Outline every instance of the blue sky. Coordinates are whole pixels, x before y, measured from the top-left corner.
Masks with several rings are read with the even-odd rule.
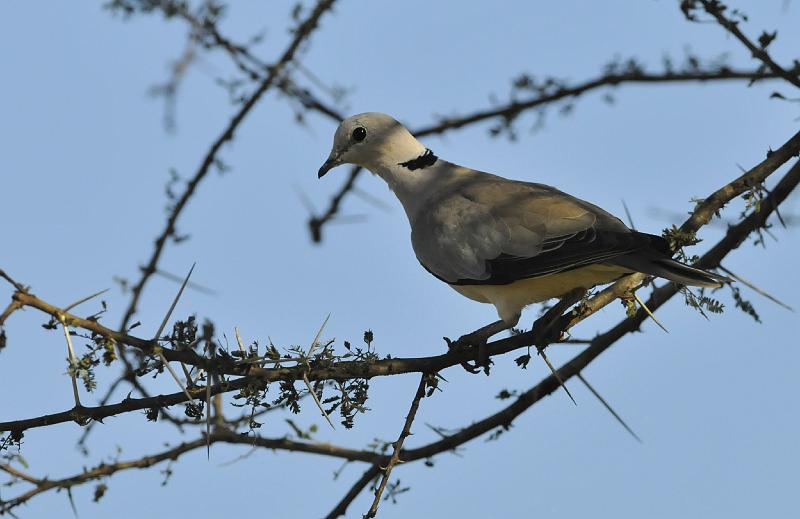
[[[579,406],[575,407],[561,391],[539,403],[496,442],[473,441],[458,455],[440,454],[433,469],[417,464],[400,467],[395,474],[413,489],[395,506],[384,504],[381,517],[529,515],[648,517],[789,517],[795,511],[800,424],[793,397],[800,390],[797,316],[742,288],[763,316],[760,326],[737,310],[725,294],[728,311],[707,321],[675,299],[658,312],[670,335],[647,322],[642,334],[626,337],[584,372],[645,441],[634,442],[578,383],[569,384]],[[151,16],[124,21],[92,3],[21,2],[6,6],[0,24],[0,138],[3,160],[0,172],[0,265],[51,303],[63,304],[110,286],[108,324],[117,324],[126,300],[112,281],[115,275],[134,279],[163,223],[169,169],[189,177],[234,110],[215,80],[233,73],[223,55],[205,56],[190,72],[178,96],[176,134],[163,131],[163,104],[146,93],[167,77],[167,63],[183,51],[186,27]],[[221,155],[232,171],[208,178],[178,224],[192,239],[167,249],[161,267],[181,275],[196,260],[195,282],[214,288],[216,295],[188,292],[176,313],[211,317],[229,337],[237,325],[247,340],[271,338],[278,345],[307,344],[330,311],[326,337],[357,342],[365,329],[373,329],[379,354],[422,356],[444,352],[443,335],[455,337],[495,319],[494,308],[468,301],[427,274],[414,259],[404,212],[380,179],[365,175],[358,188],[389,206],[381,211],[357,196],[347,200],[344,215],[367,215],[363,223],[330,225],[320,246],[310,243],[301,191],[321,209],[347,173],[342,168],[317,181],[315,172],[328,153],[335,124],[311,114],[305,127],[295,124],[286,100],[273,92],[259,104]],[[511,78],[523,72],[578,81],[596,76],[609,59],[633,55],[656,66],[667,53],[680,60],[686,48],[710,59],[726,52],[732,65],[752,65],[745,51],[716,25],[687,24],[673,1],[503,3],[357,2],[338,3],[302,55],[302,63],[326,82],[349,88],[344,112],[385,111],[415,128],[437,116],[468,112],[507,96]],[[595,93],[580,99],[569,118],[551,114],[543,130],[529,133],[533,117],[524,118],[518,142],[487,138],[487,124],[423,140],[438,155],[450,161],[520,179],[548,183],[621,215],[623,197],[640,230],[658,233],[692,208],[690,198],[705,196],[797,132],[798,105],[768,99],[775,88],[797,97],[783,85],[705,84],[620,87],[610,107]],[[210,463],[200,450],[180,460],[167,487],[161,487],[158,469],[117,474],[100,504],[91,503],[92,485],[73,491],[82,518],[268,513],[276,518],[324,516],[367,467],[351,463],[334,482],[338,460],[260,451],[232,465],[219,466],[247,450],[215,445]],[[10,343],[1,355],[2,420],[64,410],[72,404],[62,336],[42,329],[43,316],[31,310],[14,315],[7,328]],[[73,447],[81,432],[74,423],[28,432],[23,452],[34,474],[61,478],[101,459],[133,458],[181,440],[169,424],[152,424],[135,414],[113,418],[94,430],[90,461]],[[520,371],[509,356],[499,358],[490,378],[449,370],[445,392],[423,402],[409,447],[436,439],[425,423],[456,429],[499,409],[498,390],[528,388],[548,373],[540,362]],[[410,376],[373,380],[369,411],[352,431],[320,429],[316,439],[354,447],[397,436],[417,381]],[[797,277],[787,273],[800,251],[796,229],[776,229],[765,250],[747,243],[723,263],[797,308]],[[289,3],[268,6],[237,2],[220,28],[240,40],[265,29],[258,53],[271,61],[285,48]],[[778,28],[779,38],[769,49],[786,64],[800,47],[796,4],[776,1],[737,3],[750,16],[749,35]],[[141,335],[154,333],[177,286],[155,277],[140,306]],[[64,493],[43,495],[18,512],[23,517],[58,517],[70,514]],[[575,336],[590,336],[624,317],[623,307],[614,303],[575,330]],[[262,435],[279,437],[289,431],[281,416],[265,422]],[[572,345],[549,349],[554,362],[563,362],[577,351]],[[324,425],[309,405],[296,422]],[[716,225],[701,232],[707,244],[719,238],[724,228]],[[152,390],[175,391],[165,378],[146,382]],[[366,493],[352,507],[355,518],[369,507]],[[786,203],[784,214],[800,213],[797,196]],[[532,309],[520,323],[529,325],[537,313]]]

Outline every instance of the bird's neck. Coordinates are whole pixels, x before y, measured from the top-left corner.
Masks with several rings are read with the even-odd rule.
[[[441,162],[435,154],[414,139],[396,147],[378,156],[374,163],[365,166],[371,171],[382,178],[399,199],[405,210],[411,221],[418,209],[432,190],[433,185],[440,180],[437,167]]]

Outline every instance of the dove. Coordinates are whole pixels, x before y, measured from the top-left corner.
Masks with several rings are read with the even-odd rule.
[[[606,210],[547,185],[510,179],[445,161],[421,143],[398,121],[384,113],[370,112],[351,116],[341,122],[335,133],[331,152],[318,172],[319,179],[338,165],[353,164],[365,168],[384,180],[399,200],[410,223],[412,248],[423,268],[467,298],[495,306],[500,320],[470,334],[469,342],[480,343],[495,334],[517,325],[523,309],[528,305],[612,282],[625,275],[637,272],[666,279],[682,285],[717,288],[730,279],[674,260],[668,242],[662,237],[633,230]]]

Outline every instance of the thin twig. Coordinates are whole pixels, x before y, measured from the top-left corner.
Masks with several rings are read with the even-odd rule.
[[[345,515],[347,509],[352,502],[363,490],[367,485],[378,477],[381,471],[379,464],[373,464],[352,486],[341,500],[337,504],[324,519],[335,519],[341,516]]]
[[[333,423],[318,397],[309,380],[306,372],[303,372],[303,380],[308,390],[320,411],[333,430],[335,430],[335,427]]]
[[[193,264],[179,289],[163,319],[154,337],[155,341],[159,340],[162,332],[169,320],[188,282],[195,267],[196,263]],[[175,371],[171,367],[162,350],[158,349],[158,356],[162,363],[166,368],[179,387],[192,402],[192,397],[188,392],[187,387],[179,378]],[[191,382],[191,378],[185,365],[180,363],[187,378],[187,383]]]
[[[234,327],[235,335],[240,352],[245,353],[246,353],[246,349],[245,347],[238,327]]]
[[[639,443],[643,443],[639,436],[633,431],[621,417],[588,381],[584,377],[581,372],[576,373],[576,375],[579,379],[613,416]]]
[[[745,36],[739,28],[738,23],[728,18],[724,14],[725,6],[717,0],[700,0],[706,12],[712,15],[720,25],[743,44],[750,52],[754,58],[759,60],[774,73],[787,81],[796,87],[800,87],[800,78],[796,70],[788,71],[775,62],[766,50],[765,46],[758,46]]]
[[[318,396],[312,386],[308,378],[306,370],[302,375],[304,383],[320,411],[334,431],[335,427],[327,412],[324,408]],[[329,313],[320,327],[313,340],[309,348],[307,355],[307,362],[309,361],[318,343],[320,337],[330,317],[330,313]]]
[[[177,374],[170,365],[168,361],[164,356],[163,352],[159,351],[158,356],[160,360],[175,381],[178,386],[190,402],[194,400],[194,397],[189,393],[187,388],[184,384],[179,378]]]
[[[405,439],[411,434],[410,430],[418,409],[421,400],[425,395],[427,374],[423,373],[420,378],[420,381],[413,399],[402,430],[397,440],[393,445],[393,453],[386,467],[381,469],[383,473],[381,480],[375,492],[374,499],[370,508],[364,518],[372,518],[376,515],[382,494],[387,484],[394,466],[400,462],[400,454]]]
[[[557,379],[559,383],[571,400],[576,407],[577,403],[569,391],[564,382],[559,375],[557,370],[554,367],[548,358],[545,353],[544,348],[539,348],[538,353],[542,358],[550,370],[553,376]]]
[[[177,220],[201,183],[218,159],[217,157],[224,144],[232,140],[241,123],[267,91],[278,81],[287,64],[293,60],[297,51],[317,27],[320,17],[333,6],[335,0],[320,0],[311,11],[309,15],[296,29],[292,40],[277,62],[269,69],[269,73],[245,102],[241,106],[225,128],[209,148],[195,174],[187,184],[184,191],[173,206],[163,230],[155,241],[155,246],[148,262],[141,270],[142,274],[138,282],[134,284],[131,290],[131,299],[122,319],[120,329],[126,329],[137,309],[138,304],[144,289],[150,278],[156,271],[168,239],[175,235]]]
[[[26,291],[26,287],[20,283],[16,281],[2,269],[0,269],[0,277],[4,279],[10,283],[17,291],[24,292]]]
[[[40,484],[42,480],[34,477],[15,468],[9,464],[0,464],[0,470],[1,470],[15,477],[36,485]]]
[[[645,303],[635,291],[633,294],[634,298],[651,319],[661,328],[664,332],[669,333],[665,326],[656,318],[653,312],[649,309]]]
[[[206,435],[207,459],[210,460],[211,430],[211,375],[209,372],[206,372],[206,418],[205,422],[206,430]]]
[[[82,407],[80,400],[75,370],[78,366],[70,334],[69,328],[63,315],[61,317],[61,323],[66,340],[68,349],[68,355],[70,367],[69,372],[71,379],[74,399],[76,408]]]
[[[191,276],[197,263],[193,263],[189,271],[179,289],[163,319],[154,337],[154,340],[159,340],[161,335],[173,312]]]
[[[319,337],[320,337],[329,320],[331,314],[329,313],[326,317],[318,331],[315,336],[309,348],[309,350],[306,356],[310,359],[319,341]]]
[[[624,199],[620,199],[623,206],[628,222],[629,227],[634,230],[636,230],[636,228],[630,211],[627,204]]]
[[[71,310],[79,305],[84,303],[108,291],[110,289],[105,289],[80,299],[77,301],[65,307],[63,311],[67,312]]]
[[[755,285],[751,282],[729,270],[720,264],[719,269],[723,271],[738,281],[747,286],[759,294],[780,306],[790,311],[794,312],[793,308]]]
[[[195,282],[190,282],[187,284],[187,288],[204,294],[213,296],[218,295],[217,291],[208,287],[199,284]],[[168,272],[159,269],[154,273],[176,283],[181,283],[184,278]]]

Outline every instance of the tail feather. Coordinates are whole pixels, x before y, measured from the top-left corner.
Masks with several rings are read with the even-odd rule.
[[[716,288],[720,287],[724,283],[733,281],[730,278],[684,264],[669,258],[655,258],[633,253],[614,258],[612,262],[620,266],[639,272],[667,279],[683,285]]]

